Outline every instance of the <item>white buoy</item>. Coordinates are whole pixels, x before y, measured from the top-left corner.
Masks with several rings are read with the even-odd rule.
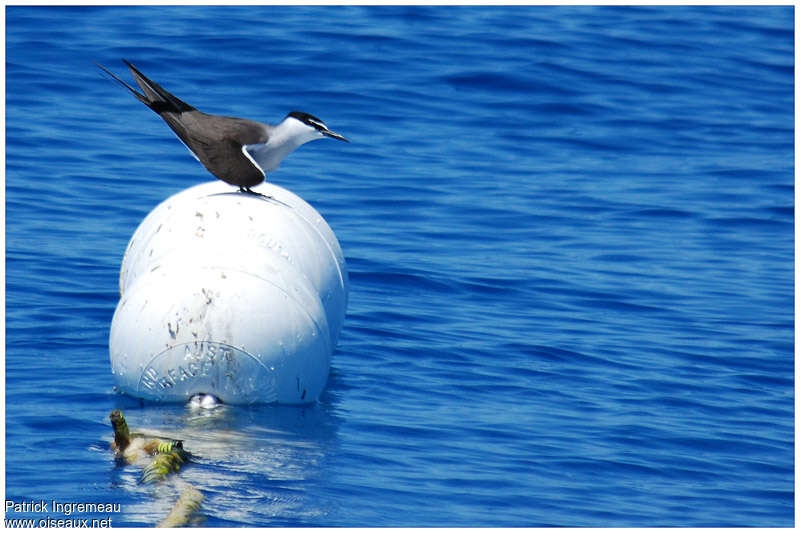
[[[219,180],[189,188],[162,202],[144,219],[132,237],[123,260],[120,277],[120,299],[112,321],[109,344],[112,371],[121,392],[154,401],[186,401],[196,394],[212,394],[225,403],[303,403],[316,401],[326,384],[331,359],[345,315],[348,293],[348,276],[345,261],[336,237],[317,211],[293,193],[268,182],[252,189],[271,198],[241,193]]]

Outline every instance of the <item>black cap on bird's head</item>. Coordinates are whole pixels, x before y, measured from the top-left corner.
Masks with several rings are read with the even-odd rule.
[[[308,113],[297,111],[292,111],[286,117],[292,117],[309,126],[317,130],[322,135],[346,142],[350,142],[345,137],[328,129],[324,122],[320,119]]]

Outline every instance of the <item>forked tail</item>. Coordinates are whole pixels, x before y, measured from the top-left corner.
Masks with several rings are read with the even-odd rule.
[[[195,108],[179,99],[145,76],[127,60],[123,59],[125,63],[130,69],[137,83],[143,92],[141,93],[100,64],[96,63],[96,65],[120,84],[131,92],[135,97],[154,111],[159,114],[166,112],[178,113],[195,110]]]

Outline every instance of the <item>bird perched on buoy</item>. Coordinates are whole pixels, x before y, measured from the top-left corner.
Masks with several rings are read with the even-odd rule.
[[[115,410],[109,415],[114,431],[114,442],[110,445],[117,457],[130,464],[149,459],[149,463],[145,466],[140,480],[144,483],[148,483],[162,479],[171,472],[177,472],[182,464],[189,459],[189,454],[183,448],[183,441],[131,432],[121,410]]]
[[[250,188],[264,181],[266,173],[276,169],[284,158],[301,145],[313,140],[328,138],[349,142],[345,137],[330,130],[322,120],[310,114],[293,110],[277,125],[270,125],[246,119],[206,114],[179,99],[148,78],[124,58],[142,92],[142,94],[101,65],[97,65],[162,118],[206,169],[222,181],[238,186],[242,192],[252,192]]]

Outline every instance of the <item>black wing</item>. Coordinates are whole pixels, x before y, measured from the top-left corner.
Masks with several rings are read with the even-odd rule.
[[[99,64],[97,66],[128,90],[139,100],[159,115],[207,170],[219,179],[238,186],[251,187],[264,180],[264,172],[242,150],[243,144],[252,144],[267,141],[266,129],[262,124],[244,119],[211,115],[199,111],[170,93],[148,78],[129,62],[122,59],[130,69],[138,85],[142,89],[142,94]]]
[[[267,138],[266,129],[262,124],[250,120],[205,114],[199,111],[180,113],[162,113],[161,116],[184,142],[204,166],[218,178],[228,183],[242,187],[251,187],[263,181],[266,173],[242,150],[244,145],[265,142]]]

